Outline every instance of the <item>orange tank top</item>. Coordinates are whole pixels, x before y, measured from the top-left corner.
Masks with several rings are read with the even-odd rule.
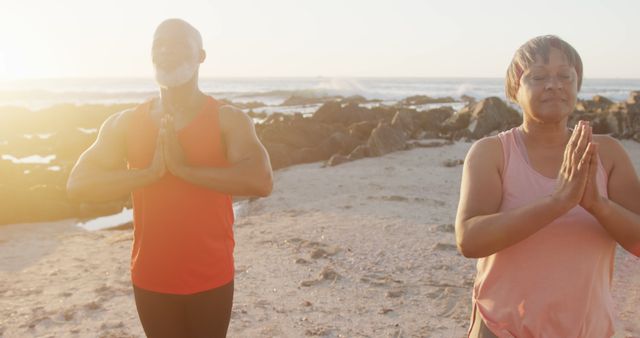
[[[140,288],[158,292],[176,294],[191,294],[222,286],[232,281],[234,277],[233,251],[234,247],[232,197],[205,187],[195,185],[168,173],[156,182],[132,192],[134,223],[134,236],[131,259],[131,275],[133,284]],[[178,131],[178,138],[190,165],[200,167],[221,167],[228,166],[220,132],[218,102],[208,96],[202,109],[186,127]],[[127,159],[129,168],[147,168],[152,160],[158,135],[158,128],[150,115],[151,101],[138,105],[134,112],[127,131]]]
[[[477,259],[477,274],[473,291],[474,315],[480,315],[488,328],[499,337],[558,337],[591,338],[610,337],[614,331],[613,301],[610,291],[616,243],[592,215],[578,205],[567,213],[524,240],[487,257]],[[542,175],[530,166],[526,158],[526,148],[518,144],[519,131],[515,128],[498,135],[502,144],[504,163],[502,179],[503,189],[502,211],[518,208],[544,196],[548,196],[555,190],[556,180]],[[600,162],[596,181],[601,194],[607,195],[607,176]]]

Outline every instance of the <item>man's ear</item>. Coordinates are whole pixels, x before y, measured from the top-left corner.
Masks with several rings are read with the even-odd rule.
[[[202,50],[201,48],[200,53],[199,63],[203,63],[205,61],[206,57],[206,52],[203,48]]]

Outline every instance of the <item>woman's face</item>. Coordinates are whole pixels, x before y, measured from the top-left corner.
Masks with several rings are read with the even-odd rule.
[[[538,55],[534,64],[522,73],[517,94],[517,101],[522,108],[526,118],[532,119],[541,123],[549,123],[560,122],[567,118],[574,109],[577,98],[577,74],[574,67],[570,65],[564,53],[559,49],[551,47],[547,64],[542,56]]]

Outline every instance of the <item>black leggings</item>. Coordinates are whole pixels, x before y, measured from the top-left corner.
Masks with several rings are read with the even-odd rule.
[[[146,290],[133,286],[136,305],[140,320],[146,335],[150,338],[215,337],[225,337],[230,319],[233,300],[234,286],[233,281],[223,286],[195,294],[181,295],[159,293]]]

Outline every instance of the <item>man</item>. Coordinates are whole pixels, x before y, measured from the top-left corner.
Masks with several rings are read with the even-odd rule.
[[[267,153],[257,137],[251,119],[233,107],[223,105],[201,92],[198,86],[198,68],[206,57],[200,33],[186,21],[170,19],[161,23],[155,31],[152,49],[152,57],[156,80],[160,88],[160,96],[131,109],[113,115],[105,121],[94,144],[82,154],[70,175],[67,187],[70,198],[93,201],[116,200],[131,193],[133,201],[134,223],[134,239],[132,251],[131,272],[136,304],[144,332],[150,337],[224,337],[229,323],[233,296],[233,215],[231,195],[268,196],[272,189],[272,171]]]

